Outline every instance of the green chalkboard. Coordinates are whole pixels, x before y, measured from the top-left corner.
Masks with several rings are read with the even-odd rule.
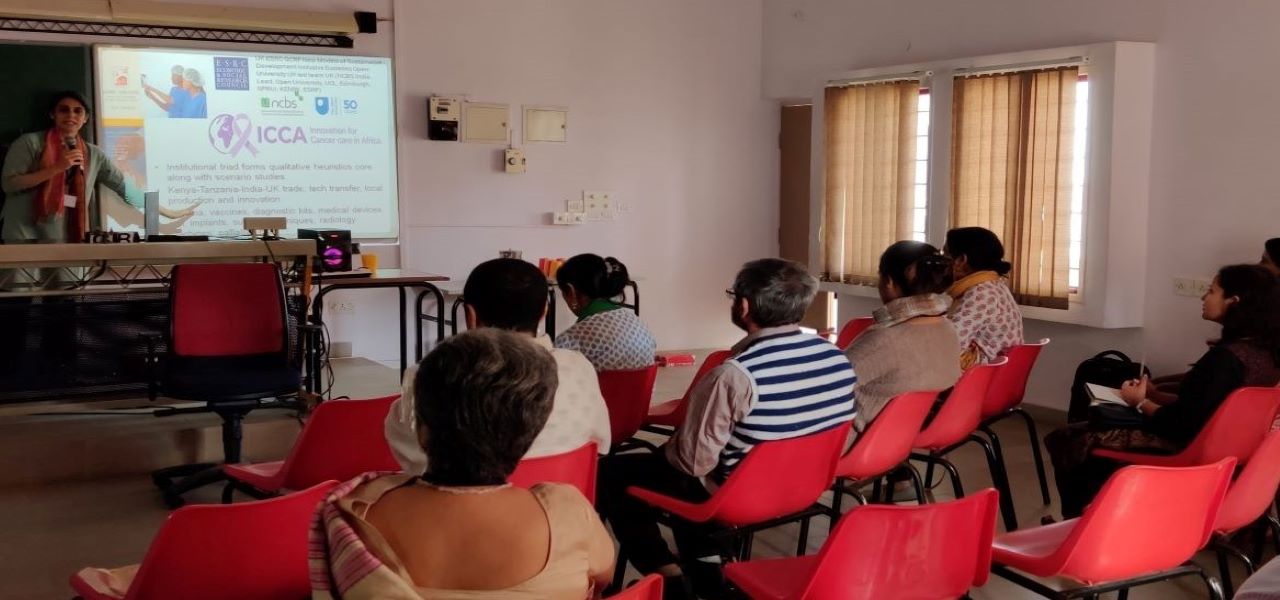
[[[18,136],[24,133],[46,129],[49,124],[47,105],[52,94],[65,90],[77,90],[93,103],[90,52],[90,47],[83,45],[58,45],[27,43],[0,43],[0,91],[0,147],[6,147]],[[93,141],[92,119],[81,132],[86,139]]]

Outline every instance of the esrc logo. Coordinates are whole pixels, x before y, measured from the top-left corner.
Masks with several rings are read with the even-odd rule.
[[[343,99],[335,97],[325,97],[321,96],[314,98],[314,108],[316,113],[321,116],[326,116],[344,114],[355,114],[358,109],[358,101],[353,99]]]

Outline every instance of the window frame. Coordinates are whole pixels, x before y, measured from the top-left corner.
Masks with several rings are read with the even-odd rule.
[[[921,81],[930,98],[926,241],[941,248],[950,220],[952,90],[954,77],[966,71],[1017,70],[1056,63],[1084,62],[1089,85],[1085,163],[1082,251],[1079,288],[1070,295],[1067,310],[1021,306],[1025,318],[1108,328],[1141,326],[1146,287],[1145,247],[1147,235],[1151,125],[1154,94],[1154,43],[1111,42],[1099,44],[916,63],[838,73],[822,82],[852,79],[890,78],[905,72],[928,73]],[[812,136],[811,231],[820,231],[825,178],[825,149],[820,135]],[[821,289],[839,294],[878,297],[874,287],[823,281]],[[814,132],[823,131],[822,93],[818,93],[813,112]],[[810,256],[819,257],[820,236],[812,236]],[[1124,201],[1111,203],[1112,196]]]

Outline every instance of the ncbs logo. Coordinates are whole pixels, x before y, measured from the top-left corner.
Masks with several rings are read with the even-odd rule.
[[[324,116],[344,114],[355,114],[358,109],[358,101],[351,99],[342,99],[334,97],[328,97],[320,96],[314,98],[314,106],[315,112],[319,115]]]
[[[303,97],[295,91],[283,96],[264,96],[260,97],[260,109],[263,114],[292,115],[302,115],[304,110]]]

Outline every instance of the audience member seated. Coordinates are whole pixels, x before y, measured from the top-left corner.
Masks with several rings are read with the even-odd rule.
[[[1259,264],[1265,268],[1274,275],[1280,275],[1280,238],[1272,238],[1265,242],[1264,251]]]
[[[320,509],[320,520],[312,534],[313,546],[321,546],[323,558],[312,562],[313,598],[370,599],[493,599],[525,598],[582,600],[612,579],[614,546],[593,508],[576,488],[562,484],[539,484],[527,490],[506,482],[552,412],[558,366],[552,355],[525,336],[489,327],[462,333],[439,344],[422,362],[414,381],[421,444],[431,460],[424,475],[366,475],[339,488]]]
[[[962,368],[991,362],[1010,348],[1023,343],[1023,328],[1021,312],[1004,276],[1010,272],[1012,265],[1004,260],[1004,248],[996,234],[981,227],[964,227],[947,232],[944,251],[953,261],[954,282],[948,292],[953,299],[949,314],[958,334],[962,350],[961,361]]]
[[[555,347],[582,352],[598,371],[639,369],[647,367],[654,362],[656,343],[651,333],[635,312],[618,304],[630,279],[626,266],[613,257],[605,258],[592,254],[581,254],[569,258],[556,273],[557,285],[571,311],[578,317],[578,321],[556,337]]]
[[[1096,446],[1129,451],[1175,452],[1184,448],[1201,430],[1228,395],[1237,388],[1251,386],[1272,386],[1280,381],[1280,284],[1270,272],[1256,264],[1223,267],[1202,299],[1202,318],[1222,325],[1222,335],[1192,367],[1180,384],[1176,394],[1161,392],[1144,379],[1125,382],[1120,391],[1121,398],[1140,412],[1142,423],[1133,427],[1107,427],[1105,423],[1079,423],[1051,432],[1044,440],[1052,459],[1065,518],[1077,517],[1117,466],[1113,461],[1089,456]]]
[[[889,247],[880,257],[878,294],[886,305],[873,313],[875,324],[855,339],[845,352],[858,374],[854,390],[858,402],[857,429],[862,431],[893,397],[906,392],[926,390],[943,390],[952,387],[961,374],[956,358],[961,352],[956,330],[946,316],[951,300],[945,293],[952,282],[952,263],[931,245],[913,241],[900,241]]]
[[[503,258],[483,262],[471,272],[464,285],[466,326],[470,329],[490,327],[517,332],[534,339],[535,343],[550,351],[556,362],[559,382],[550,417],[528,451],[528,457],[548,456],[573,450],[593,440],[603,452],[610,447],[610,421],[594,368],[580,353],[570,350],[553,348],[547,336],[538,336],[537,331],[548,307],[545,277],[536,266],[518,259]],[[419,475],[427,469],[427,457],[420,443],[417,428],[421,421],[415,416],[415,365],[406,370],[401,398],[393,404],[385,423],[385,435],[396,458],[406,472]]]
[[[855,418],[854,373],[848,361],[831,342],[801,331],[798,325],[816,293],[817,281],[800,264],[780,259],[762,259],[745,264],[730,291],[732,322],[748,334],[732,348],[732,357],[701,379],[690,392],[687,418],[659,453],[620,455],[602,459],[600,507],[623,548],[641,573],[662,573],[669,599],[681,597],[686,572],[702,595],[718,597],[721,557],[729,552],[712,544],[704,527],[674,531],[679,559],[660,536],[655,509],[625,494],[626,486],[637,485],[697,503],[709,497],[708,486],[720,485],[756,443],[808,435],[842,425]]]

